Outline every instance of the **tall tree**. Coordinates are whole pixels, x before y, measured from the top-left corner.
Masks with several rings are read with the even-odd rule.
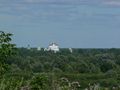
[[[13,49],[15,48],[15,44],[12,44],[11,41],[12,41],[11,36],[14,35],[10,33],[6,33],[2,31],[0,31],[0,74],[4,73],[6,70],[7,66],[6,61],[9,56],[13,55]]]

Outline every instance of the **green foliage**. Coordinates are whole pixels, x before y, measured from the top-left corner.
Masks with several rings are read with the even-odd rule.
[[[8,67],[8,65],[6,63],[7,58],[12,55],[13,55],[13,49],[15,46],[15,44],[11,44],[11,40],[13,40],[11,38],[12,34],[10,33],[6,33],[2,31],[0,31],[0,72],[1,74],[5,72]]]
[[[13,55],[13,49],[15,45],[16,44],[11,44],[11,40],[13,40],[11,38],[12,34],[8,33],[7,33],[0,31],[0,55],[2,60],[3,58],[3,60],[9,56]]]
[[[38,74],[34,76],[31,81],[30,84],[32,90],[48,90],[49,82],[48,78],[46,74]]]
[[[118,63],[120,59],[119,57],[120,57],[118,53],[120,53],[120,49],[73,49],[73,51],[75,52],[71,53],[65,49],[61,49],[61,52],[54,54],[56,53],[48,52],[44,52],[43,49],[41,51],[37,51],[36,48],[31,49],[29,50],[25,48],[19,48],[17,49],[19,53],[13,57],[11,57],[5,62],[10,65],[10,69],[11,69],[9,73],[13,73],[14,75],[16,72],[19,78],[19,75],[23,75],[26,74],[25,77],[29,76],[29,83],[31,83],[32,89],[35,90],[35,89],[40,90],[38,89],[44,90],[43,87],[46,88],[51,88],[49,89],[51,90],[59,90],[58,88],[62,87],[63,88],[67,90],[69,88],[66,84],[62,85],[59,83],[59,81],[61,77],[66,77],[71,82],[78,81],[80,84],[81,85],[80,90],[87,88],[85,87],[89,88],[89,82],[92,86],[90,87],[94,86],[95,83],[99,83],[102,88],[107,87],[111,88],[111,86],[119,86],[120,82],[120,64]],[[41,75],[41,73],[46,73],[46,75]],[[40,83],[44,83],[42,88]],[[51,76],[51,73],[54,73],[54,76]],[[38,75],[33,75],[36,73],[38,73]],[[31,76],[34,76],[34,78],[31,78]],[[30,86],[26,84],[24,84],[27,86]],[[46,90],[50,90],[48,89],[46,89]]]
[[[4,77],[0,79],[0,90],[19,90],[22,85],[24,81],[24,78],[22,77],[14,77],[16,76],[12,77],[14,76],[8,77],[4,76]]]

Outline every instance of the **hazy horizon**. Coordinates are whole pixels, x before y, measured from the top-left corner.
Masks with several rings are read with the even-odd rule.
[[[47,47],[50,42],[55,42],[59,44],[62,48],[66,47],[79,48],[120,48],[120,34],[119,36],[120,30],[120,0],[59,0],[19,0],[21,1],[15,0],[0,0],[0,30],[12,33],[14,34],[13,41],[19,47],[25,47],[29,44],[33,47],[41,46],[42,47]]]

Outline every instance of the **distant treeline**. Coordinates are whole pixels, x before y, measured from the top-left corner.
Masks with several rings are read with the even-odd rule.
[[[70,52],[69,49],[65,48],[66,49],[60,49],[60,52],[56,53],[55,53],[51,51],[45,51],[42,49],[41,51],[37,51],[37,49],[35,48],[29,49],[29,50],[25,48],[18,48],[17,51],[17,55],[10,58],[9,58],[8,62],[11,66],[14,65],[18,68],[16,69],[23,70],[28,70],[36,73],[39,72],[49,72],[53,71],[57,72],[74,73],[105,73],[114,71],[115,72],[119,73],[120,63],[120,49],[73,49],[73,53]]]
[[[81,90],[86,87],[89,87],[89,84],[99,83],[102,87],[119,87],[120,81],[120,49],[114,49],[116,48],[108,49],[77,49],[73,48],[73,53],[70,52],[68,48],[61,48],[60,51],[61,52],[55,53],[51,51],[44,51],[42,48],[39,52],[36,48],[26,49],[28,48],[17,48],[16,53],[17,54],[13,56],[8,58],[5,62],[9,65],[9,69],[7,73],[6,74],[7,77],[12,76],[18,78],[22,77],[25,78],[25,81],[31,80],[31,79],[35,74],[39,74],[44,73],[48,75],[50,81],[51,79],[53,83],[48,83],[49,88],[54,88],[52,87],[56,84],[52,80],[56,81],[63,77],[67,78],[70,81],[78,81],[80,84],[81,85],[81,89],[77,89],[77,90]],[[31,89],[34,90],[48,90],[46,89]],[[63,90],[70,90],[68,89],[60,89]],[[52,90],[58,90],[56,89],[49,89]],[[100,89],[103,90],[105,89]]]

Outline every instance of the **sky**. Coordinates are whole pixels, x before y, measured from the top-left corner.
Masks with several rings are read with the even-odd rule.
[[[58,43],[60,47],[67,48],[65,47],[78,48],[120,48],[120,0],[0,0],[0,30],[7,32],[13,33],[14,34],[12,43],[13,42],[19,47],[26,47],[29,43],[31,47],[36,47],[38,46],[43,47],[47,47],[49,43],[54,42]]]

